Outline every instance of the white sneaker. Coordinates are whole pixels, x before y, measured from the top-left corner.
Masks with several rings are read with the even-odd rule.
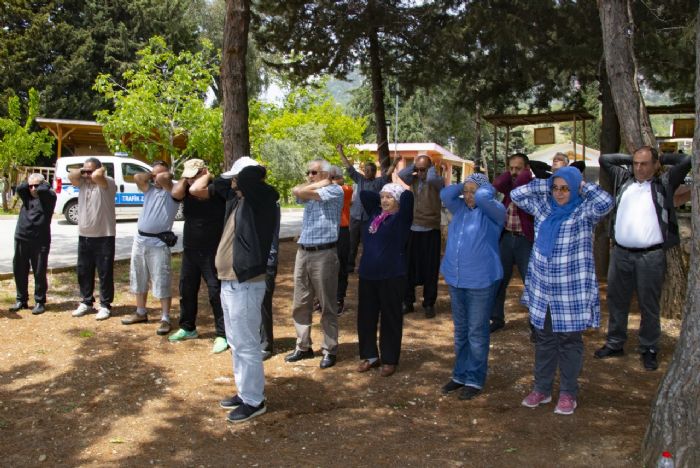
[[[80,303],[78,307],[72,312],[72,316],[75,317],[81,317],[93,310],[93,308],[84,303]]]
[[[105,307],[101,307],[98,311],[96,315],[95,319],[99,321],[108,319],[110,317],[111,313],[110,309],[109,309]]]

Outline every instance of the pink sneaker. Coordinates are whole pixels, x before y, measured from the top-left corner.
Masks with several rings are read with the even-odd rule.
[[[561,393],[556,407],[554,413],[562,415],[569,415],[573,414],[577,405],[576,399],[573,395],[566,393]]]
[[[541,404],[545,404],[551,402],[551,395],[549,396],[537,391],[533,391],[522,401],[522,405],[529,408],[535,408]]]

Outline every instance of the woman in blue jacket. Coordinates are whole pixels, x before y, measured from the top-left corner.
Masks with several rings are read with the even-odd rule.
[[[383,186],[379,194],[371,191],[360,191],[360,200],[369,217],[369,221],[363,228],[362,236],[363,252],[358,272],[359,280],[359,292],[357,325],[360,356],[361,361],[357,369],[358,372],[366,372],[381,365],[381,376],[388,377],[394,373],[398,364],[401,346],[403,321],[402,300],[405,292],[407,271],[406,246],[413,218],[413,194],[398,184],[390,183]],[[380,328],[379,351],[377,347],[377,325],[379,321]]]
[[[441,265],[441,271],[449,288],[454,327],[455,361],[451,380],[442,387],[442,394],[448,394],[461,388],[460,399],[468,400],[481,393],[487,373],[490,334],[489,329],[490,315],[503,273],[499,253],[499,238],[505,222],[506,211],[504,205],[495,199],[495,190],[484,174],[472,174],[461,184],[452,185],[443,189],[440,194],[443,203],[453,216],[448,229],[447,245]]]

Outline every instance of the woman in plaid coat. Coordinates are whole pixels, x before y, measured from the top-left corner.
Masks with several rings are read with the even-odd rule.
[[[600,318],[599,292],[593,257],[593,227],[613,208],[613,198],[596,184],[585,183],[579,170],[571,167],[560,168],[550,179],[537,179],[512,191],[510,196],[515,204],[535,217],[535,242],[528,269],[526,286],[522,301],[529,309],[531,322],[536,330],[534,389],[521,403],[532,408],[551,401],[552,386],[557,367],[560,372],[560,395],[555,414],[571,414],[575,411],[579,375],[583,360],[583,348],[582,333],[586,328],[599,326]]]

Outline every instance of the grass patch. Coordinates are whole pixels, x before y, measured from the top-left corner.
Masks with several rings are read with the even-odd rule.
[[[93,331],[89,330],[82,330],[79,332],[79,336],[82,338],[90,338],[94,336],[95,334]]]

